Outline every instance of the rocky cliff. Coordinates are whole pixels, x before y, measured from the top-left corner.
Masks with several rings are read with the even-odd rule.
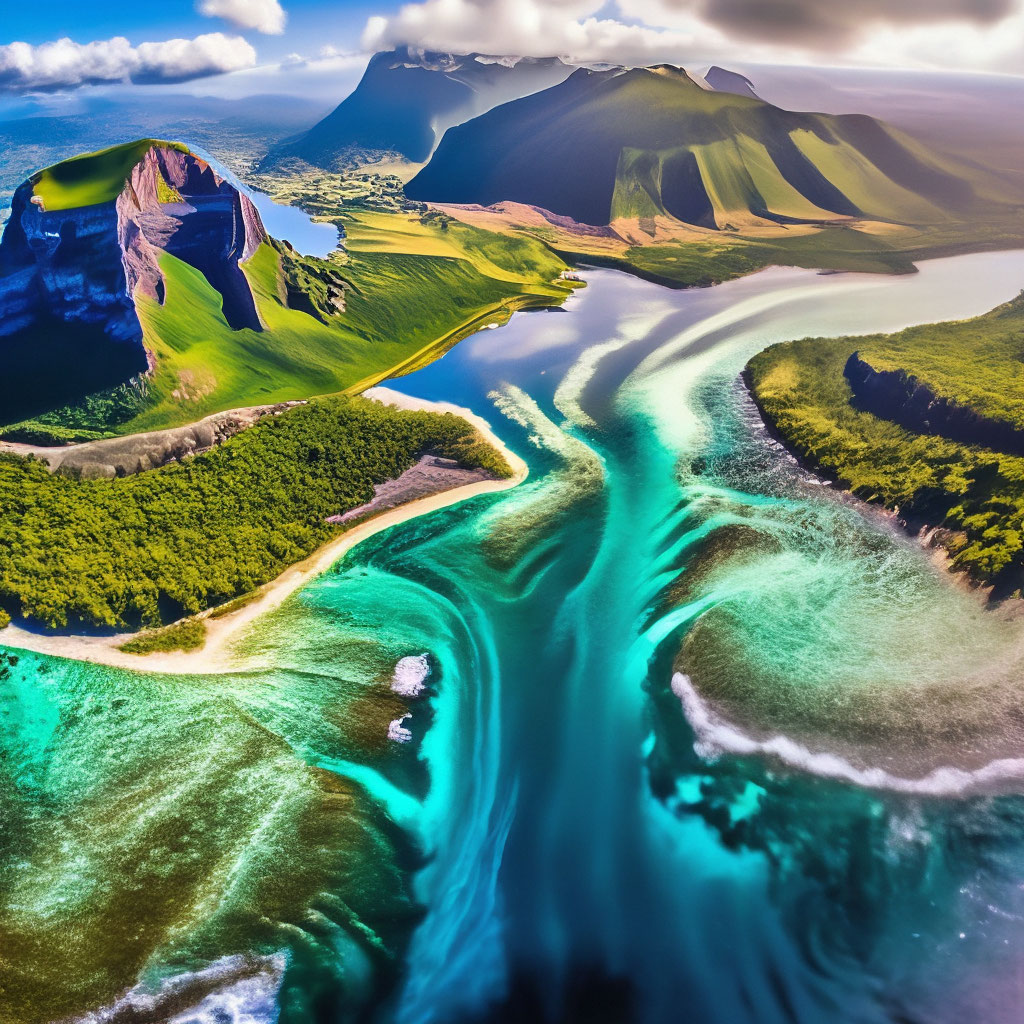
[[[141,292],[163,302],[165,287],[158,257],[165,251],[198,269],[222,296],[224,315],[233,328],[261,329],[256,303],[240,266],[268,236],[252,203],[202,159],[176,144],[145,140],[61,164],[33,176],[17,190],[0,246],[0,362],[6,369],[0,388],[0,419],[7,422],[122,382],[147,370],[148,360],[134,298]]]
[[[855,406],[880,418],[890,420],[916,433],[938,435],[963,444],[974,445],[1024,457],[1024,431],[1006,422],[985,417],[974,410],[937,395],[915,377],[901,370],[880,370],[862,358],[858,351],[849,356],[843,371],[853,393]]]

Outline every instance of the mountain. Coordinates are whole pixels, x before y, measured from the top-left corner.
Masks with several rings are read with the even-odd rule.
[[[462,55],[423,53],[403,48],[374,55],[355,91],[308,132],[271,150],[260,165],[260,170],[275,170],[299,162],[336,171],[368,157],[397,157],[415,163],[426,161],[445,129],[508,101],[545,89],[567,78],[573,69],[557,58],[495,58],[478,54]]]
[[[971,206],[976,194],[955,165],[871,117],[790,112],[748,96],[703,89],[680,68],[661,66],[643,69],[596,71],[582,68],[558,86],[501,106],[447,132],[428,164],[406,187],[409,198],[439,203],[490,205],[504,201],[526,204],[590,225],[661,218],[706,229],[735,230],[858,220],[897,223],[934,223]]]
[[[180,427],[224,411],[265,407],[348,390],[355,393],[413,365],[422,365],[480,326],[505,320],[513,310],[559,304],[573,288],[560,277],[566,265],[541,242],[477,229],[418,212],[393,215],[368,210],[346,218],[347,249],[324,258],[304,255],[270,236],[254,205],[229,173],[181,143],[145,139],[58,163],[34,174],[18,187],[0,245],[0,437],[43,446]]]
[[[149,369],[138,305],[142,296],[162,304],[167,290],[161,257],[165,253],[200,272],[219,296],[224,316],[233,329],[262,330],[251,285],[239,265],[269,238],[250,200],[181,144],[147,139],[69,160],[36,173],[15,192],[11,216],[0,242],[0,353],[5,369],[0,401],[7,420],[32,411],[38,404],[53,404],[120,383]]]

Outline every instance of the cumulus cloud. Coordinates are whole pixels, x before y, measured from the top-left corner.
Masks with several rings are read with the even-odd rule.
[[[82,44],[66,38],[34,46],[21,41],[0,46],[0,90],[52,89],[107,82],[159,82],[180,81],[252,67],[256,60],[256,51],[241,37],[210,33],[190,39],[173,39],[160,42],[145,42],[133,47],[124,36]]]
[[[613,60],[620,62],[651,62],[697,44],[693,31],[659,30],[598,15],[607,5],[601,0],[428,0],[404,5],[393,17],[370,17],[363,35],[363,48],[373,51],[406,44],[433,50],[540,56],[563,56],[582,61]]]
[[[281,35],[284,31],[287,18],[286,13],[278,0],[197,0],[197,10],[202,14],[209,17],[217,17],[227,20],[241,28],[254,30],[266,34]]]
[[[441,51],[569,57],[576,60],[639,64],[664,60],[692,64],[714,61],[771,62],[816,61],[889,64],[897,66],[1010,70],[1019,73],[1024,54],[1024,0],[421,0],[403,5],[394,15],[369,18],[363,35],[363,48],[380,50],[405,45]]]

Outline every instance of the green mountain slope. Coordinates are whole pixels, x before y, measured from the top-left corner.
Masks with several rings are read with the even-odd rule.
[[[539,241],[408,215],[379,214],[351,227],[350,249],[327,260],[307,257],[270,238],[249,198],[183,145],[146,139],[58,164],[34,175],[20,187],[0,248],[0,434],[41,445],[181,426],[220,411],[364,388],[431,360],[467,334],[531,305],[559,305],[573,286],[559,278],[566,265]]]
[[[727,229],[853,219],[902,224],[932,223],[967,214],[990,186],[982,172],[969,171],[869,117],[790,112],[751,97],[704,90],[677,67],[598,72],[580,69],[561,85],[502,106],[448,131],[428,165],[406,186],[410,198],[432,202],[489,205],[507,200],[532,205],[586,224],[605,225],[617,220],[662,216],[697,227]]]

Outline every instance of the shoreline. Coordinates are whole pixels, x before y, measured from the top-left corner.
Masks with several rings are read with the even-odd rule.
[[[941,572],[948,583],[979,599],[984,609],[991,614],[1000,611],[1018,617],[1024,615],[1024,597],[1015,597],[1011,594],[998,594],[992,582],[979,579],[966,570],[954,567],[952,554],[947,545],[951,531],[946,527],[923,520],[907,518],[883,504],[862,498],[849,489],[839,475],[818,463],[792,444],[778,428],[756,396],[746,365],[738,378],[767,435],[775,440],[803,472],[833,489],[833,493],[855,505],[863,515],[876,518],[889,524],[894,531],[915,542]]]
[[[366,392],[364,397],[403,409],[455,413],[476,427],[486,441],[502,454],[514,471],[509,479],[490,479],[467,484],[402,504],[356,524],[249,595],[251,600],[235,610],[216,617],[216,606],[190,618],[203,622],[207,632],[204,646],[192,651],[155,652],[147,655],[129,654],[117,648],[140,633],[128,633],[99,637],[83,635],[43,635],[13,624],[0,631],[0,647],[127,670],[159,674],[190,675],[214,675],[246,670],[245,661],[234,656],[232,646],[242,633],[260,617],[278,608],[284,601],[366,539],[416,517],[437,511],[481,494],[499,492],[516,486],[528,477],[529,466],[500,440],[485,420],[469,410],[447,402],[435,402],[419,399],[380,386]]]

